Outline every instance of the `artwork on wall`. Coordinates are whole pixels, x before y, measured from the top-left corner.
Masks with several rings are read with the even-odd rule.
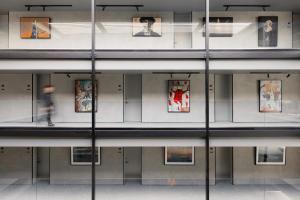
[[[21,17],[20,20],[20,37],[23,39],[49,39],[51,38],[51,34],[50,23],[51,19],[47,17]]]
[[[256,164],[259,165],[285,165],[286,161],[286,157],[285,152],[286,151],[285,147],[257,147],[256,150]]]
[[[210,32],[209,36],[212,37],[232,37],[233,35],[233,17],[210,17],[209,20],[210,24],[209,31]],[[205,37],[205,30],[206,18],[203,18],[203,26],[204,24],[203,33],[203,37]]]
[[[91,112],[92,110],[92,80],[75,80],[75,112]],[[95,109],[97,112],[97,83],[96,81],[95,88],[96,93],[95,96],[96,96],[95,101]]]
[[[276,16],[262,16],[258,17],[258,46],[261,47],[277,47],[278,39],[278,17]]]
[[[176,112],[185,113],[190,112],[190,81],[188,80],[169,80],[168,83],[168,112]]]
[[[74,165],[91,165],[92,163],[92,148],[90,147],[71,147],[71,164]],[[96,165],[100,165],[100,147],[96,147],[95,150],[95,163]]]
[[[159,17],[134,17],[133,20],[133,36],[136,37],[161,37],[162,35],[161,18]]]
[[[165,147],[165,165],[194,165],[194,147]]]
[[[260,95],[259,104],[259,111],[262,112],[281,112],[282,110],[282,81],[280,80],[260,80],[259,83],[260,92],[259,97]]]

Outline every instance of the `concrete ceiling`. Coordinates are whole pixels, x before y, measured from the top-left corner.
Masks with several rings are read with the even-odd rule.
[[[96,4],[126,4],[130,5],[135,4],[140,4],[144,5],[144,8],[141,8],[141,11],[164,11],[186,12],[193,11],[204,10],[205,6],[205,0],[96,0]],[[14,10],[20,11],[24,11],[26,10],[24,6],[26,4],[70,4],[74,6],[71,8],[50,8],[47,10],[90,10],[91,0],[0,0],[0,11],[10,11]],[[224,4],[252,4],[260,5],[265,4],[272,6],[266,10],[275,11],[291,11],[300,13],[300,4],[299,0],[247,0],[210,0],[210,6],[212,10],[224,11]],[[239,10],[243,11],[252,10],[263,10],[259,8],[236,8],[231,10]],[[133,8],[118,8],[118,10],[131,9],[135,9]],[[42,10],[39,8],[35,8],[34,10]],[[113,10],[110,7],[109,10]]]

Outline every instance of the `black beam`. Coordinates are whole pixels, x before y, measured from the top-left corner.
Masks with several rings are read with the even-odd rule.
[[[237,8],[235,7],[242,8],[260,8],[264,11],[266,11],[266,8],[272,7],[269,5],[255,5],[245,4],[247,5],[239,4],[226,4],[222,6],[225,7],[225,11],[228,11],[230,7],[231,8]]]
[[[59,4],[55,5],[54,4],[52,5],[44,4],[40,4],[38,5],[34,4],[30,5],[32,4],[26,4],[28,5],[24,5],[27,9],[29,11],[32,9],[30,8],[38,7],[42,8],[43,12],[44,10],[45,12],[46,8],[51,7],[72,7],[72,5],[63,5],[65,4],[61,5],[57,5]]]
[[[126,7],[124,8],[128,7],[131,7],[136,8],[137,11],[139,11],[139,8],[144,7],[144,5],[132,5],[120,4],[116,5],[118,4],[100,4],[95,6],[100,7],[101,7],[104,12],[106,8],[109,7]]]
[[[95,128],[95,132],[96,138],[126,138],[130,139],[139,138],[196,138],[194,139],[200,138],[205,139],[206,133],[206,128]],[[29,138],[91,138],[91,128],[74,128],[42,127],[0,127],[0,137],[11,138],[18,138],[20,137]],[[238,137],[243,138],[247,137],[251,138],[270,137],[276,138],[287,137],[300,137],[300,127],[254,127],[234,128],[222,127],[220,128],[210,128],[210,138],[225,137]]]

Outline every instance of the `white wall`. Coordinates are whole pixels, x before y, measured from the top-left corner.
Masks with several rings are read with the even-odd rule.
[[[32,74],[0,74],[0,122],[32,122],[32,93],[33,91]]]
[[[123,11],[119,12],[99,11],[97,13],[96,36],[96,48],[101,49],[166,49],[174,49],[174,42],[173,19],[173,12],[149,12]],[[145,16],[161,17],[162,21],[162,37],[132,37],[132,18],[138,16],[140,17]]]
[[[258,81],[268,79],[266,74],[233,74],[233,122],[300,122],[300,93],[299,89],[300,81],[300,74],[291,74],[289,78],[287,78],[287,74],[270,74],[270,79],[275,79],[282,80],[282,113],[265,113],[259,112],[259,96]]]
[[[255,165],[255,148],[251,147],[241,147],[239,148],[233,148],[233,184],[270,184],[274,185],[279,184],[287,184],[287,182],[296,183],[294,184],[299,184],[300,170],[299,171],[300,157],[299,158],[300,148],[286,148],[286,165],[268,165],[264,166],[260,165]]]
[[[53,118],[53,122],[91,122],[91,113],[75,113],[75,80],[80,79],[90,79],[90,75],[75,74],[71,74],[69,79],[66,74],[52,74],[51,77],[51,83],[55,86],[56,90],[54,95],[55,107],[56,112]],[[123,122],[123,74],[117,74],[115,75],[97,75],[96,77],[98,81],[98,110],[96,114],[96,122]]]
[[[81,166],[75,165],[71,165],[71,147],[64,147],[60,148],[50,148],[50,184],[91,184],[91,165],[85,165]],[[113,148],[100,148],[101,154],[100,153],[101,164],[96,166],[96,184],[123,184],[123,148],[111,147]]]
[[[9,23],[8,20],[8,15],[2,15],[1,13],[0,18],[0,49],[7,49],[8,47],[8,26],[9,28],[8,23]]]
[[[12,49],[87,49],[91,48],[91,33],[90,12],[71,12],[67,11],[59,12],[53,12],[48,11],[44,12],[38,12],[33,11],[29,12],[9,12],[9,48]],[[51,23],[51,39],[20,39],[20,17],[38,17],[50,17],[52,22]]]
[[[164,152],[164,148],[162,147],[152,148],[154,147],[148,147],[142,149],[142,184],[147,185],[192,185],[205,184],[205,148],[195,148],[195,164],[187,166],[188,165],[165,165]],[[209,173],[210,171],[210,184],[215,184],[215,149],[210,147],[209,154],[210,164],[211,162]]]
[[[6,148],[0,149],[0,184],[11,185],[28,184],[32,184],[33,172],[33,160],[33,155],[32,148],[26,147],[14,147],[10,148]]]
[[[210,12],[210,16],[215,17],[233,17],[233,37],[218,37],[210,38],[210,47],[218,49],[236,49],[234,48],[243,49],[254,49],[258,48],[258,29],[257,16],[278,16],[278,46],[272,48],[292,48],[292,12],[233,12],[229,11],[227,12]],[[193,12],[193,48],[198,48],[203,49],[205,46],[205,37],[202,36],[203,28],[203,17],[205,17],[205,13],[197,12]]]
[[[142,82],[142,122],[205,122],[205,89],[204,85],[205,80],[203,74],[193,74],[190,79],[191,88],[190,89],[190,113],[168,113],[167,107],[168,91],[168,80],[172,80],[171,79],[170,75],[148,74],[144,74]],[[210,85],[212,86],[210,92],[210,121],[214,121],[214,104],[214,78],[212,75],[210,78]],[[173,80],[188,80],[187,75],[178,74],[180,75],[173,75]]]

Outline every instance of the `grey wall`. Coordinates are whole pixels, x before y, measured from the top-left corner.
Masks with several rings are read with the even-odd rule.
[[[263,11],[259,12],[251,11],[245,12],[231,11],[223,12],[210,12],[210,16],[215,17],[233,17],[233,21],[234,25],[233,30],[233,37],[218,37],[210,38],[210,47],[217,49],[226,49],[230,48],[243,49],[247,48],[254,49],[259,48],[258,45],[257,16],[278,16],[278,46],[272,48],[292,48],[292,12],[265,12]],[[206,14],[203,12],[193,12],[193,48],[199,48],[203,49],[205,46],[205,37],[202,36],[203,28],[203,24],[202,19]]]
[[[173,12],[147,12],[125,11],[111,12],[106,10],[105,12],[99,10],[97,13],[96,36],[96,48],[103,49],[168,49],[174,49],[174,41],[173,18]],[[132,37],[132,18],[138,16],[140,17],[145,16],[154,16],[152,17],[160,16],[162,20],[161,26],[162,30],[162,37]]]
[[[53,118],[53,122],[91,122],[91,113],[75,113],[75,80],[80,79],[90,79],[90,76],[87,74],[71,74],[69,79],[66,74],[51,74],[51,83],[55,86],[56,90],[54,94],[55,108],[55,114]],[[97,102],[98,106],[96,116],[96,122],[123,122],[123,74],[116,74],[114,75],[97,75],[96,78],[98,82],[98,96]]]
[[[50,184],[91,184],[91,166],[89,165],[85,166],[71,165],[71,147],[62,147],[60,148],[50,148]],[[96,180],[97,184],[123,184],[123,152],[122,148],[101,148],[101,165],[96,165]]]
[[[294,182],[299,184],[300,172],[300,148],[286,148],[286,166],[267,166],[255,165],[255,148],[251,147],[239,147],[233,149],[233,184],[268,184],[266,183],[274,184],[283,184],[289,182]]]
[[[26,147],[27,148],[22,147],[14,148],[16,147],[13,147],[9,148],[0,148],[0,184],[12,185],[15,184],[32,184],[33,172],[33,153],[32,148]]]
[[[34,11],[28,12],[9,12],[9,48],[14,49],[67,49],[90,49],[91,32],[90,23],[90,13],[77,11],[78,12],[70,12],[66,11],[62,12],[49,11],[43,12]],[[20,17],[33,17],[37,16],[42,17],[50,17],[52,21],[51,26],[51,39],[41,40],[36,40],[20,39]]]
[[[205,122],[205,111],[204,74],[193,74],[189,79],[187,75],[183,74],[175,75],[171,79],[170,75],[148,74],[143,74],[142,89],[143,93],[142,100],[142,121],[145,122]],[[190,80],[190,113],[168,113],[167,105],[168,105],[167,98],[168,100],[168,80]],[[214,121],[214,76],[210,76],[210,85],[212,85],[212,89],[210,91],[210,121]]]
[[[233,122],[300,122],[300,93],[299,89],[300,81],[300,74],[291,74],[289,78],[287,78],[287,74],[270,74],[270,79],[282,80],[282,112],[278,113],[265,113],[259,112],[259,97],[258,80],[268,80],[267,74],[233,74]]]
[[[32,74],[0,74],[0,111],[1,109],[0,116],[0,122],[32,122],[32,97],[33,87],[32,78]]]
[[[217,122],[232,121],[232,75],[228,74],[216,74],[215,77],[215,121]]]
[[[181,185],[188,185],[205,184],[205,148],[195,148],[195,165],[187,166],[183,166],[179,165],[175,166],[171,165],[164,165],[164,148],[154,147],[143,148],[142,157],[142,184],[149,185],[174,185],[172,184]],[[215,184],[215,151],[213,147],[210,151],[210,164],[211,162],[210,170],[211,184]]]

